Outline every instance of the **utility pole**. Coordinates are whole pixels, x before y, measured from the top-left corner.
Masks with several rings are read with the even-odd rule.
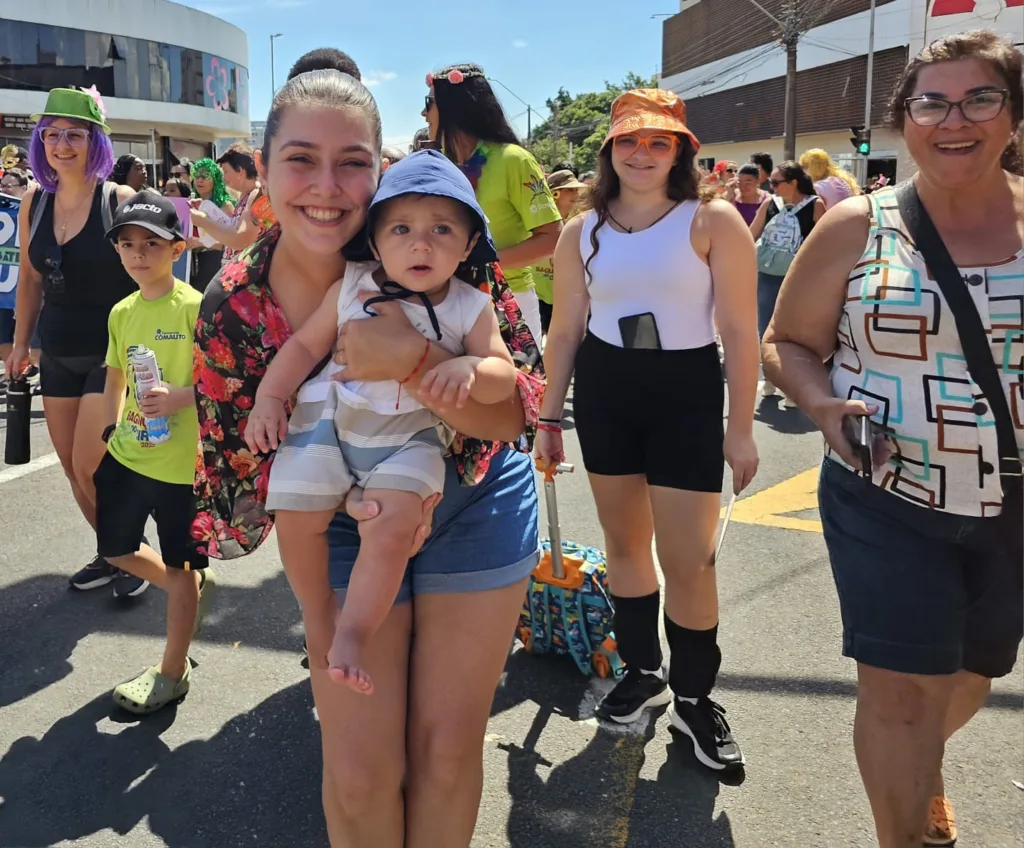
[[[527,142],[531,141],[531,134],[532,108],[528,104],[527,111]]]
[[[787,161],[796,159],[797,111],[797,46],[800,34],[797,19],[796,0],[788,0],[782,27],[782,42],[786,49],[787,69],[785,87],[784,126],[784,149],[783,158]]]
[[[557,144],[560,132],[559,130],[558,109],[557,104],[552,110],[552,119],[553,123],[552,134],[553,141],[552,148],[552,159],[551,163],[552,166],[558,162]]]
[[[871,0],[868,48],[867,59],[865,109],[865,116],[864,125],[870,139],[872,121],[873,78],[876,6],[876,0]],[[858,160],[857,177],[859,184],[863,185],[867,184],[868,157],[871,153],[869,144],[869,152],[860,156]]]
[[[275,71],[274,48],[274,43],[275,39],[281,37],[283,33],[279,33],[270,35],[270,59],[271,71],[272,93],[272,101],[276,93]]]
[[[800,33],[797,10],[797,0],[786,0],[781,20],[768,11],[758,0],[747,0],[751,4],[777,25],[780,31],[780,42],[786,47],[787,67],[785,90],[784,123],[784,160],[795,160],[797,119],[796,103],[797,99],[796,87],[797,77],[797,46]]]

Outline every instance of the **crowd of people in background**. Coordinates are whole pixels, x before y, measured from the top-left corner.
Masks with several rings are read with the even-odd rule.
[[[616,636],[627,671],[597,707],[600,718],[623,725],[664,704],[701,765],[718,773],[741,768],[745,758],[714,692],[722,662],[714,543],[727,465],[733,496],[750,486],[760,462],[753,434],[757,389],[809,414],[828,442],[820,482],[822,519],[843,617],[843,653],[859,662],[855,748],[882,848],[953,845],[958,833],[940,773],[944,743],[983,705],[992,679],[1011,672],[1021,640],[1020,464],[1005,445],[1002,409],[1020,402],[1003,303],[1024,296],[1024,186],[1011,150],[1024,118],[1020,53],[989,32],[941,38],[906,67],[891,117],[921,169],[898,193],[878,177],[863,187],[819,148],[777,165],[766,152],[700,169],[698,140],[679,95],[660,89],[629,90],[615,99],[595,174],[580,174],[571,161],[543,168],[515,134],[481,66],[452,63],[426,76],[425,131],[410,154],[384,147],[380,113],[350,56],[327,48],[302,57],[273,99],[261,150],[237,143],[216,159],[176,162],[160,193],[148,188],[145,162],[130,154],[115,160],[102,102],[95,90],[53,89],[26,151],[4,151],[3,191],[21,195],[18,305],[9,320],[4,372],[23,377],[38,359],[46,427],[79,509],[94,532],[96,555],[69,579],[76,590],[112,585],[115,597],[137,597],[153,583],[168,593],[163,659],[112,691],[117,705],[143,715],[180,701],[192,683],[191,642],[209,608],[215,581],[208,562],[246,556],[266,541],[276,518],[267,491],[297,496],[285,509],[301,514],[324,489],[316,462],[296,463],[296,453],[330,430],[333,460],[362,475],[316,514],[315,533],[278,533],[281,556],[303,619],[323,750],[323,804],[332,846],[470,845],[483,787],[481,752],[492,700],[540,547],[533,457],[547,465],[564,460],[563,419],[571,380],[575,426],[604,538]],[[970,343],[942,292],[898,302],[923,333],[894,330],[891,350],[874,345],[872,310],[938,271],[904,211],[907,185],[932,209],[957,285],[969,287],[1003,374],[990,392],[962,354]],[[865,368],[915,387],[942,371],[968,392],[953,449],[923,394],[861,384]],[[348,594],[374,601],[357,656],[338,647]],[[159,386],[136,388],[138,346],[152,346],[164,369]],[[389,556],[388,585],[363,564],[362,543]],[[415,411],[423,429],[382,434],[381,419]],[[899,263],[882,276],[865,271],[882,245]],[[349,417],[324,404],[351,383]],[[407,460],[373,482],[380,455]],[[173,270],[186,250],[191,254],[190,287]],[[427,442],[433,451],[427,471],[409,457]],[[184,229],[174,200],[189,199],[191,231]],[[143,534],[151,514],[159,531],[159,553]],[[363,403],[383,383],[392,404]],[[873,436],[859,442],[848,434],[854,419]],[[1009,437],[1018,454],[1024,444],[1020,425]],[[665,579],[663,599],[651,544]]]

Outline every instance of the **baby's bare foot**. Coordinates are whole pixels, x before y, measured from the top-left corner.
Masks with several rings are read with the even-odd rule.
[[[339,628],[336,632],[334,641],[328,654],[328,675],[334,682],[347,685],[355,691],[361,694],[371,694],[374,688],[371,678],[362,668],[361,657],[362,652],[356,641],[348,639]]]

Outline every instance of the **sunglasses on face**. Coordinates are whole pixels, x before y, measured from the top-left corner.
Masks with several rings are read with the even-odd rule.
[[[430,94],[425,96],[425,111],[428,111],[435,105],[436,101],[434,96]]]
[[[44,263],[46,270],[44,278],[44,290],[54,294],[63,294],[65,290],[65,278],[61,269],[62,257],[62,251],[61,246],[55,244],[50,247],[45,254]]]
[[[783,184],[790,182],[790,180],[784,180],[770,179],[769,182],[773,188],[777,188]]]
[[[63,139],[66,144],[74,148],[80,148],[86,146],[89,140],[89,131],[81,128],[71,128],[43,127],[38,130],[39,135],[45,146],[56,147]]]
[[[981,92],[971,95],[958,101],[952,101],[942,98],[927,96],[908,98],[904,103],[907,114],[916,125],[923,126],[935,126],[945,121],[954,108],[958,108],[966,121],[973,123],[982,123],[992,121],[1002,112],[1009,97],[1009,90],[1004,89]]]
[[[653,135],[643,138],[635,134],[618,135],[614,140],[613,144],[616,151],[626,157],[634,155],[643,146],[647,151],[653,158],[665,158],[674,155],[678,141],[677,137],[673,135]]]

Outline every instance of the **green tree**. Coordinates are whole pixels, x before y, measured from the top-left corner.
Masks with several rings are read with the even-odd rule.
[[[620,84],[612,84],[606,81],[604,90],[573,95],[561,87],[557,94],[545,102],[552,115],[534,128],[529,146],[541,165],[549,167],[561,161],[571,160],[582,172],[592,170],[596,167],[598,153],[609,128],[611,103],[624,91],[637,88],[656,88],[656,79],[642,77],[631,72]]]

